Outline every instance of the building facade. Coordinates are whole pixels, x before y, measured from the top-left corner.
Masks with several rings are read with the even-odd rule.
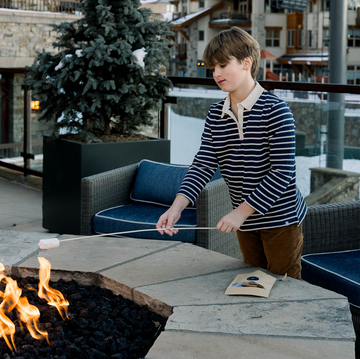
[[[170,2],[177,7],[177,18],[170,23],[172,29],[175,33],[176,50],[170,70],[170,74],[177,76],[211,77],[204,66],[202,55],[206,45],[211,38],[219,32],[234,26],[238,26],[251,34],[259,42],[262,53],[261,68],[258,75],[259,79],[285,80],[292,81],[327,81],[329,60],[330,26],[330,0],[236,0],[232,1],[204,0],[174,0]],[[348,0],[347,23],[347,84],[360,84],[360,0]]]

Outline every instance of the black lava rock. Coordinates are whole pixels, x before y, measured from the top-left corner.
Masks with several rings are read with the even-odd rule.
[[[133,359],[144,358],[158,336],[165,326],[166,322],[165,318],[151,311],[146,307],[141,307],[134,302],[114,294],[110,290],[94,286],[86,286],[74,281],[66,281],[50,282],[50,287],[59,290],[69,302],[68,316],[63,320],[55,307],[47,305],[45,300],[38,298],[37,293],[38,279],[28,277],[24,279],[17,279],[18,285],[23,290],[22,296],[26,296],[31,304],[39,308],[41,314],[38,327],[48,332],[49,345],[45,338],[38,340],[32,338],[25,326],[20,323],[16,310],[6,314],[14,322],[16,329],[14,340],[17,350],[13,352],[7,346],[3,338],[0,338],[0,359],[6,359]],[[0,291],[4,291],[5,284],[0,282]]]

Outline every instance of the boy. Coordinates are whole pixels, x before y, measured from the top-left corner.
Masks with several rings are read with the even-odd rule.
[[[171,236],[177,233],[177,229],[171,229],[180,217],[182,210],[193,202],[219,166],[223,177],[228,187],[234,210],[222,218],[217,225],[218,230],[227,233],[236,232],[244,261],[252,266],[264,268],[275,274],[284,274],[301,280],[301,255],[303,240],[301,225],[306,213],[306,205],[296,185],[295,146],[295,126],[292,114],[286,103],[264,89],[254,80],[259,67],[260,51],[257,41],[240,28],[233,27],[219,33],[208,44],[204,53],[205,65],[212,69],[214,80],[223,91],[228,93],[226,99],[212,105],[209,110],[202,138],[201,146],[187,174],[171,207],[159,219],[157,226],[161,234],[166,233]]]

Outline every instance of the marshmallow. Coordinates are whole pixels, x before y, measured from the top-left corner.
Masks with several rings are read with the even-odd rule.
[[[39,241],[39,244],[38,244],[41,249],[46,249],[55,248],[60,246],[60,243],[58,239],[56,238],[53,238],[49,239],[44,239]]]

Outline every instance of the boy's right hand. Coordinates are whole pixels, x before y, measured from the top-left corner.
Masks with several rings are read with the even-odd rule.
[[[190,202],[185,196],[178,195],[174,201],[172,205],[159,219],[156,225],[156,227],[162,236],[164,232],[171,236],[179,231],[173,228],[176,222],[180,219],[182,210],[186,208]]]

